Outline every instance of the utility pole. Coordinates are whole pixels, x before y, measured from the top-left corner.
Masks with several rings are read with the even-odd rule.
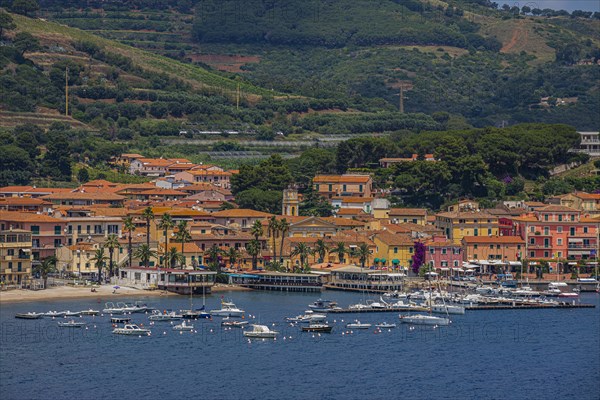
[[[393,88],[399,89],[399,94],[398,92],[399,100],[399,111],[400,113],[404,113],[404,101],[406,98],[404,94],[405,91],[408,91],[413,89],[413,83],[409,81],[398,81],[394,83],[390,86]]]
[[[68,107],[69,107],[68,88],[69,79],[68,77],[69,69],[70,68],[66,67],[65,74],[65,115],[68,116],[69,114],[69,112]]]

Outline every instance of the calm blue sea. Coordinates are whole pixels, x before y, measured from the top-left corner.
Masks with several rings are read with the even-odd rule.
[[[247,341],[238,329],[222,330],[219,319],[194,322],[197,333],[174,334],[168,323],[155,323],[151,337],[128,337],[113,335],[107,317],[84,317],[91,322],[88,330],[57,328],[57,320],[15,320],[15,312],[61,310],[102,309],[105,298],[92,301],[60,301],[3,305],[0,310],[0,396],[2,400],[29,399],[340,399],[598,399],[600,395],[600,309],[501,311],[472,311],[463,316],[455,316],[450,328],[411,328],[404,326],[377,334],[372,330],[348,333],[341,326],[357,316],[335,314],[336,326],[332,334],[312,335],[285,324],[282,318],[301,314],[318,295],[253,292],[233,292],[224,294],[248,313],[247,319],[274,326],[282,333],[276,341]],[[149,304],[161,309],[178,309],[190,306],[186,297],[145,299]],[[339,292],[325,292],[322,297],[336,300],[343,306],[366,299],[361,295]],[[361,322],[399,322],[397,313],[360,314]],[[581,301],[600,305],[599,294],[584,294]],[[217,308],[221,294],[206,297],[207,308]],[[134,313],[134,321],[148,326],[147,315]],[[201,304],[201,298],[195,298],[195,306]]]

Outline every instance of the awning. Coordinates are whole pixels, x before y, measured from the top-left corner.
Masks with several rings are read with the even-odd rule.
[[[465,268],[470,269],[480,268],[482,266],[472,264],[468,264],[464,266]]]
[[[490,263],[486,260],[481,260],[477,261],[480,265],[490,265]]]
[[[399,264],[399,260],[397,259],[393,259],[392,262],[393,265],[397,265]]]
[[[379,258],[375,258],[374,261],[376,263],[380,261],[380,259]]]
[[[509,265],[512,266],[520,266],[522,265],[521,262],[515,261],[509,261]]]
[[[384,258],[383,257],[380,261],[383,263],[386,263],[387,260]]]

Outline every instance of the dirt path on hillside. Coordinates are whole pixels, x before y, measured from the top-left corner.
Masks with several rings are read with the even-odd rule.
[[[523,27],[524,23],[523,21],[519,21],[519,26],[514,30],[510,41],[501,48],[500,52],[506,53],[510,51],[518,44],[524,48],[527,43],[529,34],[528,30]]]

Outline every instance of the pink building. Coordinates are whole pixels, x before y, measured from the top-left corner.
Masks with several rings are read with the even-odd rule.
[[[448,271],[452,268],[462,267],[462,261],[463,261],[461,245],[453,243],[453,241],[449,240],[444,236],[435,236],[430,240],[425,243],[426,247],[426,263],[428,264],[437,270],[444,271]]]

